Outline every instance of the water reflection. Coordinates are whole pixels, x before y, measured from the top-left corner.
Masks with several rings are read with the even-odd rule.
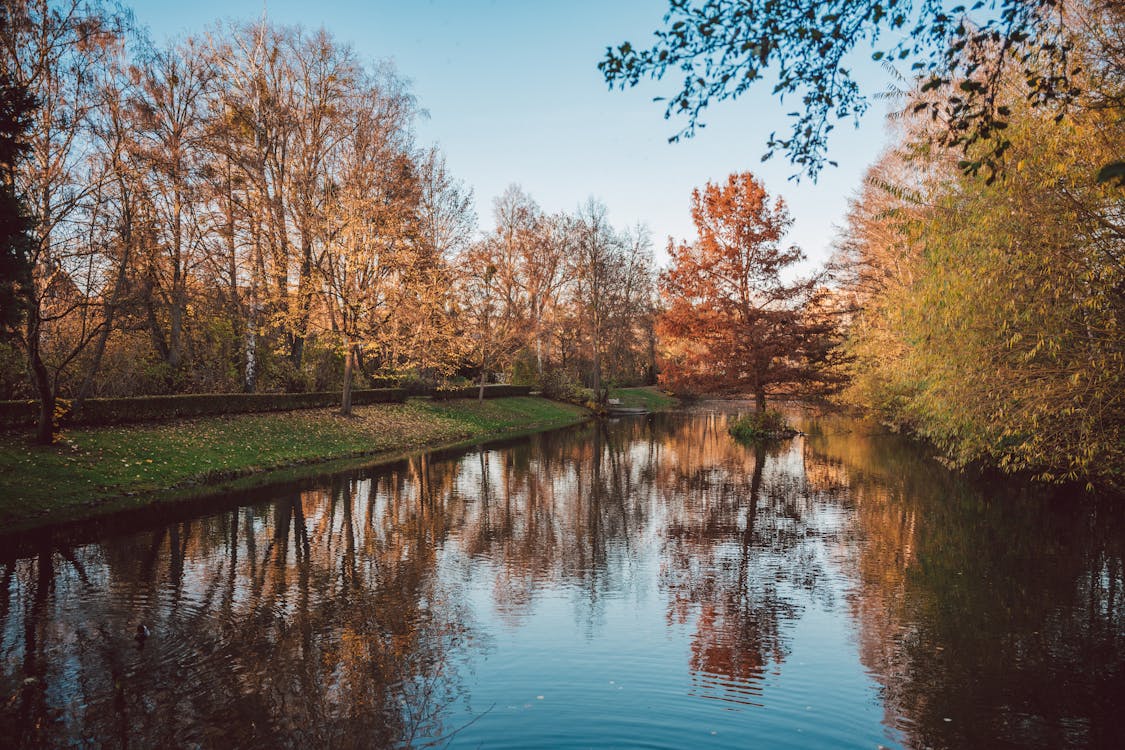
[[[1111,746],[1125,744],[1112,701],[1125,692],[1122,518],[1117,509],[988,490],[954,475],[894,438],[874,436],[841,419],[809,421],[807,438],[764,446],[737,445],[726,433],[727,414],[698,412],[594,424],[449,457],[418,457],[378,471],[340,477],[318,489],[280,494],[271,502],[0,562],[0,732],[18,745],[309,747],[696,745],[740,747],[757,740],[783,746]],[[133,631],[143,621],[153,636],[138,643]]]
[[[137,746],[386,746],[424,736],[441,736],[440,715],[460,689],[452,662],[463,659],[472,636],[471,623],[455,592],[433,574],[437,548],[446,532],[444,514],[432,511],[435,488],[449,484],[451,467],[433,467],[424,458],[370,482],[341,481],[327,490],[284,497],[265,507],[246,508],[74,550],[50,552],[5,564],[2,694],[8,698],[0,714],[0,730],[27,746],[93,743],[98,745]],[[153,635],[139,645],[134,638],[136,623],[146,623]]]
[[[907,744],[917,747],[1124,747],[1125,727],[1115,709],[1125,692],[1125,579],[1122,567],[1125,543],[1121,498],[1104,498],[1099,503],[1066,491],[1050,496],[971,484],[946,472],[918,451],[886,436],[857,439],[847,423],[829,423],[808,444],[816,463],[836,466],[846,474],[856,530],[865,538],[847,556],[847,571],[854,584],[848,603],[859,629],[860,657],[881,685],[888,721],[905,732]]]

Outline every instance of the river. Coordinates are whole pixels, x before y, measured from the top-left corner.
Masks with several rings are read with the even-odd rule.
[[[728,410],[703,408],[595,423],[452,453],[426,455],[300,487],[278,488],[252,504],[221,503],[197,517],[104,528],[65,544],[15,545],[0,555],[0,743],[15,747],[264,748],[292,747],[634,748],[1125,747],[1125,523],[1121,503],[989,484],[948,471],[917,446],[842,417],[803,416],[805,435],[771,445],[743,446],[727,436]]]

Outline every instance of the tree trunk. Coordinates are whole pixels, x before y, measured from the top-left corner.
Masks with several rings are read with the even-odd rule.
[[[257,337],[253,319],[251,319],[247,326],[244,344],[244,365],[243,390],[247,393],[252,393],[256,391],[257,371],[256,349]]]
[[[480,377],[478,397],[478,403],[482,403],[484,399],[485,387],[487,372],[487,358],[482,356],[482,363]]]
[[[109,336],[112,332],[118,303],[124,289],[127,276],[127,271],[130,255],[126,249],[120,264],[112,296],[108,305],[103,326],[96,343],[91,365],[79,389],[73,405],[75,411],[80,411],[83,404],[92,391],[95,378],[100,368]],[[128,247],[128,235],[125,236],[126,247]]]
[[[543,373],[543,362],[541,338],[541,334],[539,330],[539,325],[537,324],[535,343],[535,347],[537,367],[537,374],[540,381],[542,381]]]
[[[47,369],[41,358],[39,346],[39,331],[38,310],[34,309],[29,313],[27,324],[27,339],[28,363],[40,403],[38,425],[36,433],[36,441],[42,444],[50,444],[54,442],[55,430],[54,414],[56,402],[56,394]]]
[[[180,189],[175,189],[174,194],[173,209],[172,278],[172,282],[170,298],[168,352],[167,362],[173,371],[179,370],[183,361],[182,342],[183,317],[186,300],[185,273],[183,250],[183,228],[182,223],[183,203]]]
[[[758,414],[763,414],[766,410],[766,393],[764,388],[758,388],[755,392],[755,400],[756,410]]]
[[[654,321],[650,318],[647,325],[648,340],[647,343],[648,362],[647,364],[646,385],[652,386],[657,384],[656,345],[656,338],[654,325]]]
[[[341,407],[341,414],[347,416],[352,415],[352,386],[355,357],[355,353],[354,346],[347,340],[345,346],[346,346],[345,366],[343,382],[343,389]]]
[[[141,291],[142,299],[145,311],[145,317],[151,340],[162,361],[168,362],[170,354],[168,345],[156,314],[155,303],[153,296],[155,282],[152,269],[150,267],[148,277],[145,281]]]
[[[482,334],[481,365],[480,379],[478,395],[478,403],[483,403],[488,364],[488,356],[491,340],[490,316],[491,302],[491,270],[486,277],[487,302],[483,318]]]
[[[171,307],[169,317],[168,364],[174,371],[179,370],[183,362],[183,317],[186,305],[186,295],[185,280],[178,266],[174,271]]]
[[[299,270],[297,298],[297,312],[291,346],[291,361],[295,369],[299,371],[302,365],[311,308],[313,262],[312,261],[312,241],[310,237],[303,235],[301,239],[301,260]]]
[[[604,404],[606,400],[602,393],[602,367],[601,354],[602,332],[601,310],[595,309],[593,317],[592,343],[593,347],[593,372],[592,385],[594,392],[595,402],[600,405]],[[599,293],[595,285],[595,304],[601,304],[597,297]]]
[[[604,403],[602,395],[602,387],[601,383],[602,379],[600,351],[600,344],[596,335],[594,340],[593,363],[593,375],[592,384],[596,403],[600,404]]]

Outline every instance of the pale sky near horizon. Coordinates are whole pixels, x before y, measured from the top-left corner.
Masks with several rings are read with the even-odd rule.
[[[683,123],[663,119],[663,105],[651,97],[673,93],[679,79],[672,72],[662,82],[624,91],[609,91],[597,66],[607,47],[627,40],[639,46],[660,26],[667,0],[413,0],[200,0],[172,3],[162,0],[124,0],[158,44],[172,37],[199,33],[221,20],[256,20],[265,15],[275,23],[325,29],[368,61],[391,59],[429,116],[418,124],[419,145],[439,144],[454,175],[473,188],[481,228],[491,227],[492,200],[513,182],[522,186],[546,211],[573,210],[591,195],[605,202],[613,225],[623,228],[642,222],[650,228],[658,261],[662,261],[668,236],[689,240],[694,234],[689,212],[691,189],[746,169],[762,178],[771,194],[784,196],[796,221],[787,241],[801,246],[815,263],[829,256],[836,226],[843,225],[847,203],[886,141],[883,106],[875,102],[857,130],[849,122],[836,126],[828,151],[839,167],[826,167],[817,182],[787,179],[797,170],[780,155],[763,164],[760,159],[770,132],[788,132],[786,113],[796,106],[772,97],[768,80],[740,100],[712,105],[702,118],[708,125],[693,138],[667,143]],[[875,78],[865,89],[870,95],[885,85]]]

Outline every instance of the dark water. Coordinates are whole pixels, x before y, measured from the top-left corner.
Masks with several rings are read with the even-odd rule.
[[[187,747],[647,747],[651,748],[840,747],[1125,747],[1125,538],[1122,505],[1081,503],[984,488],[950,473],[898,440],[838,419],[808,422],[809,436],[766,448],[738,446],[725,434],[726,415],[698,412],[593,424],[448,457],[421,457],[373,472],[337,478],[311,490],[279,491],[267,502],[67,546],[0,554],[0,746]],[[139,645],[134,630],[143,621],[152,634]]]

